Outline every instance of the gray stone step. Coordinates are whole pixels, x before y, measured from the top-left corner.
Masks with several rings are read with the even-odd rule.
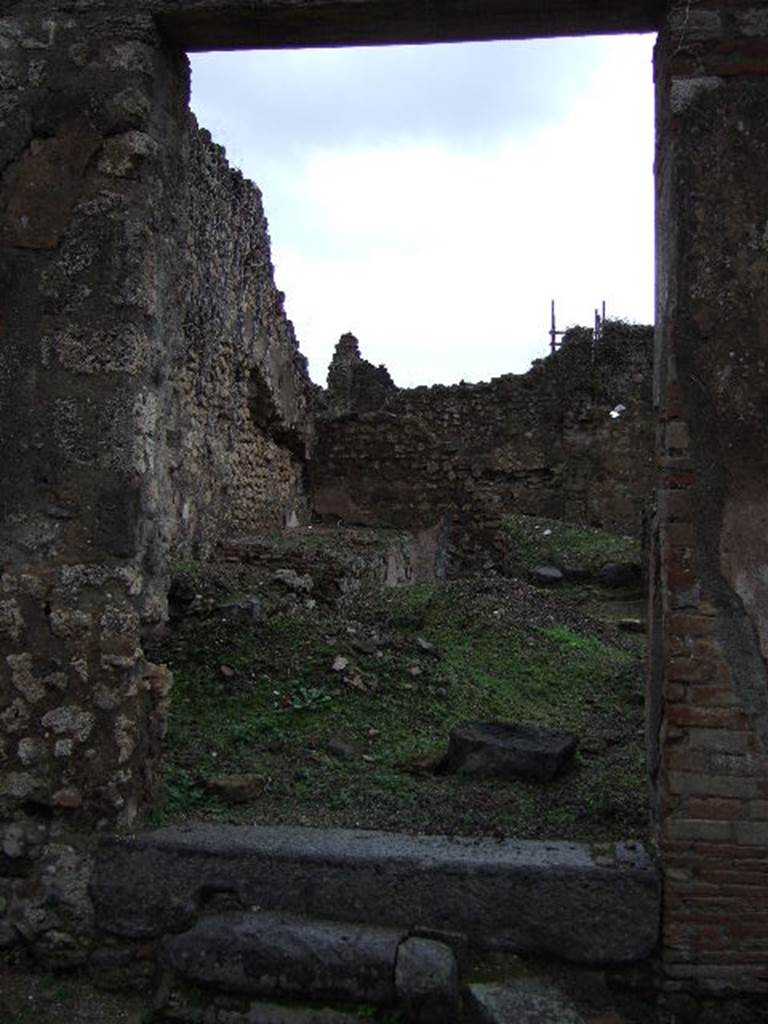
[[[586,1024],[585,1020],[566,996],[553,986],[534,978],[524,978],[503,984],[475,984],[468,987],[465,997],[465,1007],[464,1024]]]
[[[354,1011],[348,1013],[325,1007],[305,1007],[288,1005],[259,1000],[255,1000],[241,1011],[229,1009],[223,1014],[219,1012],[218,1019],[222,1024],[361,1024],[361,1017]],[[210,1007],[206,1007],[198,1005],[177,1005],[163,1009],[156,1010],[151,1017],[152,1024],[211,1024],[217,1017],[213,1016]]]
[[[472,947],[549,955],[580,963],[619,963],[645,958],[657,943],[660,893],[657,868],[640,844],[618,845],[595,852],[586,844],[415,836],[381,832],[293,827],[200,825],[105,840],[99,850],[92,892],[100,928],[111,935],[129,938],[150,938],[191,927],[205,901],[214,894],[231,894],[239,907],[276,910],[328,920],[375,924],[414,931],[451,932],[464,934]]]
[[[456,1024],[460,1016],[459,975],[455,956],[449,947],[430,939],[409,936],[408,932],[362,925],[310,920],[289,915],[266,912],[234,912],[204,917],[189,931],[163,939],[159,959],[159,967],[188,983],[237,995],[401,1007],[407,1020],[416,1024]]]

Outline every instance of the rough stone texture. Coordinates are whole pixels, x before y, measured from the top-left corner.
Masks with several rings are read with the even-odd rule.
[[[665,872],[664,967],[668,988],[768,993],[768,931],[766,924],[768,837],[768,596],[766,404],[768,400],[768,293],[766,289],[768,185],[768,4],[752,2],[719,8],[704,3],[676,4],[657,46],[657,101],[658,321],[656,389],[660,412],[658,455],[661,468],[653,546],[653,642],[648,711],[650,764],[656,780],[655,816]]]
[[[73,828],[129,824],[152,791],[170,684],[168,674],[143,659],[140,633],[164,617],[164,562],[177,543],[207,544],[206,491],[184,483],[173,369],[185,384],[208,382],[213,444],[233,455],[194,454],[205,471],[250,475],[254,453],[275,451],[278,493],[293,501],[300,458],[288,406],[273,395],[290,443],[256,387],[259,435],[242,444],[221,421],[215,364],[186,365],[186,294],[205,296],[185,252],[195,244],[187,159],[197,144],[223,194],[230,188],[256,216],[254,195],[217,176],[219,158],[188,134],[186,63],[169,42],[196,47],[459,39],[653,29],[668,10],[657,52],[658,300],[655,395],[660,418],[657,450],[661,474],[652,547],[653,608],[648,713],[649,761],[666,878],[663,946],[668,986],[763,993],[768,989],[765,862],[768,857],[768,618],[766,528],[766,209],[768,205],[768,5],[766,1],[646,0],[610,5],[583,0],[425,5],[396,0],[140,0],[128,6],[108,0],[4,0],[0,25],[0,489],[0,811],[5,823],[0,898],[33,937],[62,949],[88,931],[87,901],[47,899],[40,863],[49,847],[66,846],[88,871],[83,842],[61,842]],[[445,500],[466,532],[479,502],[481,527],[493,535],[493,519],[480,499],[494,491],[494,465],[481,463],[479,479],[467,485],[449,466],[425,469],[415,494],[401,493],[400,508],[438,532],[441,519],[425,515]],[[435,448],[414,396],[391,420],[390,451],[414,449],[418,467]],[[541,499],[548,484],[503,465],[497,479]],[[376,468],[389,490],[403,469],[395,459]],[[490,385],[464,389],[485,413]],[[267,359],[255,379],[268,383],[278,364]],[[236,497],[221,504],[238,519],[246,513]],[[184,493],[199,502],[184,525]],[[244,425],[241,387],[232,414]],[[262,504],[274,516],[291,502]],[[436,480],[435,494],[426,494],[422,480]]]
[[[538,362],[526,375],[505,375],[488,383],[396,389],[383,368],[375,368],[359,356],[356,339],[346,336],[340,341],[329,370],[327,391],[318,404],[317,439],[310,468],[313,507],[320,516],[349,523],[400,527],[429,526],[450,515],[452,522],[452,545],[461,564],[488,556],[490,549],[503,564],[504,540],[495,541],[493,524],[503,512],[525,512],[639,535],[643,513],[653,490],[652,329],[608,323],[604,337],[593,347],[591,331],[572,329],[558,353]],[[618,405],[626,407],[620,416],[610,416]]]
[[[503,722],[479,722],[475,723],[463,723],[451,730],[448,750],[439,767],[440,773],[507,778],[523,778],[545,781],[551,780],[572,761],[579,742],[577,736],[538,726],[529,726]]]
[[[62,13],[53,3],[5,4],[0,31],[0,495],[0,817],[14,825],[38,815],[54,845],[72,829],[129,825],[153,793],[172,680],[168,672],[143,658],[141,636],[165,618],[168,558],[207,551],[230,529],[245,523],[273,525],[304,516],[302,465],[306,435],[306,373],[272,279],[268,239],[258,190],[236,174],[187,113],[188,69],[184,56],[165,48],[145,5],[88,4]],[[84,916],[38,902],[45,842],[35,854],[11,864],[12,920],[35,918],[23,933],[39,944],[58,934],[60,947],[85,943]]]
[[[327,391],[319,396],[325,412],[331,415],[343,415],[349,411],[366,412],[379,410],[398,391],[384,365],[376,367],[361,358],[358,340],[351,334],[345,334],[339,339],[328,372]]]
[[[431,939],[412,937],[401,943],[398,949],[395,970],[395,983],[398,1001],[409,1024],[457,1024],[461,1019],[461,1010],[458,969],[455,956],[449,947]]]
[[[409,531],[326,528],[322,526],[310,526],[276,534],[272,532],[234,538],[221,547],[225,560],[248,565],[268,575],[272,584],[278,582],[298,596],[313,596],[331,600],[343,593],[350,593],[365,587],[392,587],[411,582],[429,581],[443,574],[443,556],[441,538],[426,531],[413,533]],[[310,542],[313,548],[312,573],[309,577],[305,572],[307,565],[306,550]]]
[[[299,354],[292,327],[283,310],[283,295],[275,289],[266,224],[259,189],[227,165],[224,153],[191,119],[184,152],[188,184],[180,199],[181,208],[189,213],[188,238],[178,270],[183,324],[172,371],[174,408],[172,464],[176,554],[204,556],[223,540],[256,527],[278,527],[306,521],[307,505],[303,482],[303,469],[310,426],[307,415],[309,381],[304,357]]]
[[[301,997],[310,1000],[338,1000],[389,1005],[395,1001],[395,966],[399,945],[406,937],[403,932],[361,925],[345,925],[268,913],[232,913],[206,917],[189,931],[167,938],[161,946],[160,963],[188,981],[248,995],[278,997]]]
[[[505,984],[473,984],[468,987],[465,1005],[465,1024],[538,1024],[585,1024],[584,1019],[562,993],[542,982],[531,979],[522,979]]]
[[[168,829],[130,839],[105,841],[99,856],[93,889],[99,927],[122,938],[148,938],[192,926],[202,894],[212,891],[233,893],[240,906],[305,914],[321,919],[368,922],[391,927],[425,928],[464,933],[474,946],[553,954],[577,962],[620,962],[645,957],[656,944],[660,896],[656,869],[641,847],[617,846],[598,856],[581,844],[449,839],[375,832],[279,827],[198,826],[185,829]]]

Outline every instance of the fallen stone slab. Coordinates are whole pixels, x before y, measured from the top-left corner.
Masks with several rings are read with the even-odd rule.
[[[533,583],[545,586],[550,586],[557,585],[563,582],[564,576],[563,572],[558,568],[554,566],[543,565],[535,567],[529,571],[529,578]]]
[[[537,979],[522,978],[509,983],[497,984],[475,984],[468,986],[465,996],[465,1007],[464,1024],[585,1024],[584,1019],[566,996],[553,987]]]
[[[160,947],[160,965],[185,980],[233,993],[248,995],[379,1004],[393,1004],[396,1000],[395,969],[400,946],[408,936],[402,931],[356,924],[310,920],[295,916],[266,912],[233,912],[201,918],[189,931],[166,938]],[[454,958],[447,947],[442,947],[455,964]],[[420,959],[426,963],[429,959],[422,951]]]
[[[442,774],[456,773],[483,777],[519,778],[548,781],[565,769],[572,761],[579,742],[577,736],[540,726],[501,722],[460,723],[450,733],[448,752],[438,766],[438,772]]]
[[[660,887],[657,866],[640,844],[618,844],[602,849],[598,857],[587,844],[441,837],[345,829],[316,829],[297,826],[244,826],[208,824],[169,828],[128,837],[111,837],[103,840],[97,855],[92,890],[97,922],[104,933],[121,937],[147,939],[192,927],[209,893],[231,894],[239,905],[345,922],[363,922],[414,931],[462,933],[473,948],[547,954],[582,963],[619,963],[645,958],[656,944],[659,924]]]

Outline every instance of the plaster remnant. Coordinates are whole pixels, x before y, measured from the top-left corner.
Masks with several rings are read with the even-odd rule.
[[[716,76],[700,76],[695,78],[678,78],[673,80],[671,87],[670,109],[673,114],[680,114],[687,110],[702,93],[710,92],[722,86],[723,79]]]

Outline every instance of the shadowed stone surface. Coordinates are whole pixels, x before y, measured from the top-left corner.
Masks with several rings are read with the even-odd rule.
[[[448,752],[438,768],[441,773],[456,773],[479,776],[496,776],[504,778],[525,778],[543,781],[551,780],[570,763],[578,746],[578,738],[570,734],[542,727],[500,722],[464,723],[451,730]]]
[[[305,920],[273,913],[233,913],[203,918],[190,931],[166,939],[162,946],[161,962],[186,980],[235,992],[251,995],[337,1000],[387,1004],[395,1001],[395,964],[400,943],[405,939],[405,933],[381,928]]]
[[[657,27],[664,9],[663,0],[627,0],[620,4],[595,3],[591,0],[482,0],[469,3],[414,3],[410,0],[160,0],[147,0],[147,7],[157,12],[163,29],[172,41],[188,51],[252,47],[308,46],[440,42],[561,35],[651,31]]]
[[[357,921],[412,930],[426,928],[465,933],[473,947],[554,954],[576,962],[624,962],[645,957],[656,944],[659,920],[659,882],[656,867],[642,847],[619,844],[597,860],[585,844],[456,839],[381,832],[293,827],[203,826],[167,829],[130,838],[105,839],[98,856],[92,892],[100,929],[117,936],[145,938],[192,926],[202,897],[209,892],[233,893],[242,905],[339,921]]]
[[[516,982],[505,984],[477,984],[469,986],[465,1003],[466,1009],[465,1024],[585,1024],[584,1019],[560,992],[536,980],[522,979]]]
[[[399,1001],[405,1013],[407,1020],[416,1024],[455,1024],[461,1019],[458,970],[455,956],[449,947],[433,940],[415,937],[408,939],[399,947],[395,972],[395,982]]]

